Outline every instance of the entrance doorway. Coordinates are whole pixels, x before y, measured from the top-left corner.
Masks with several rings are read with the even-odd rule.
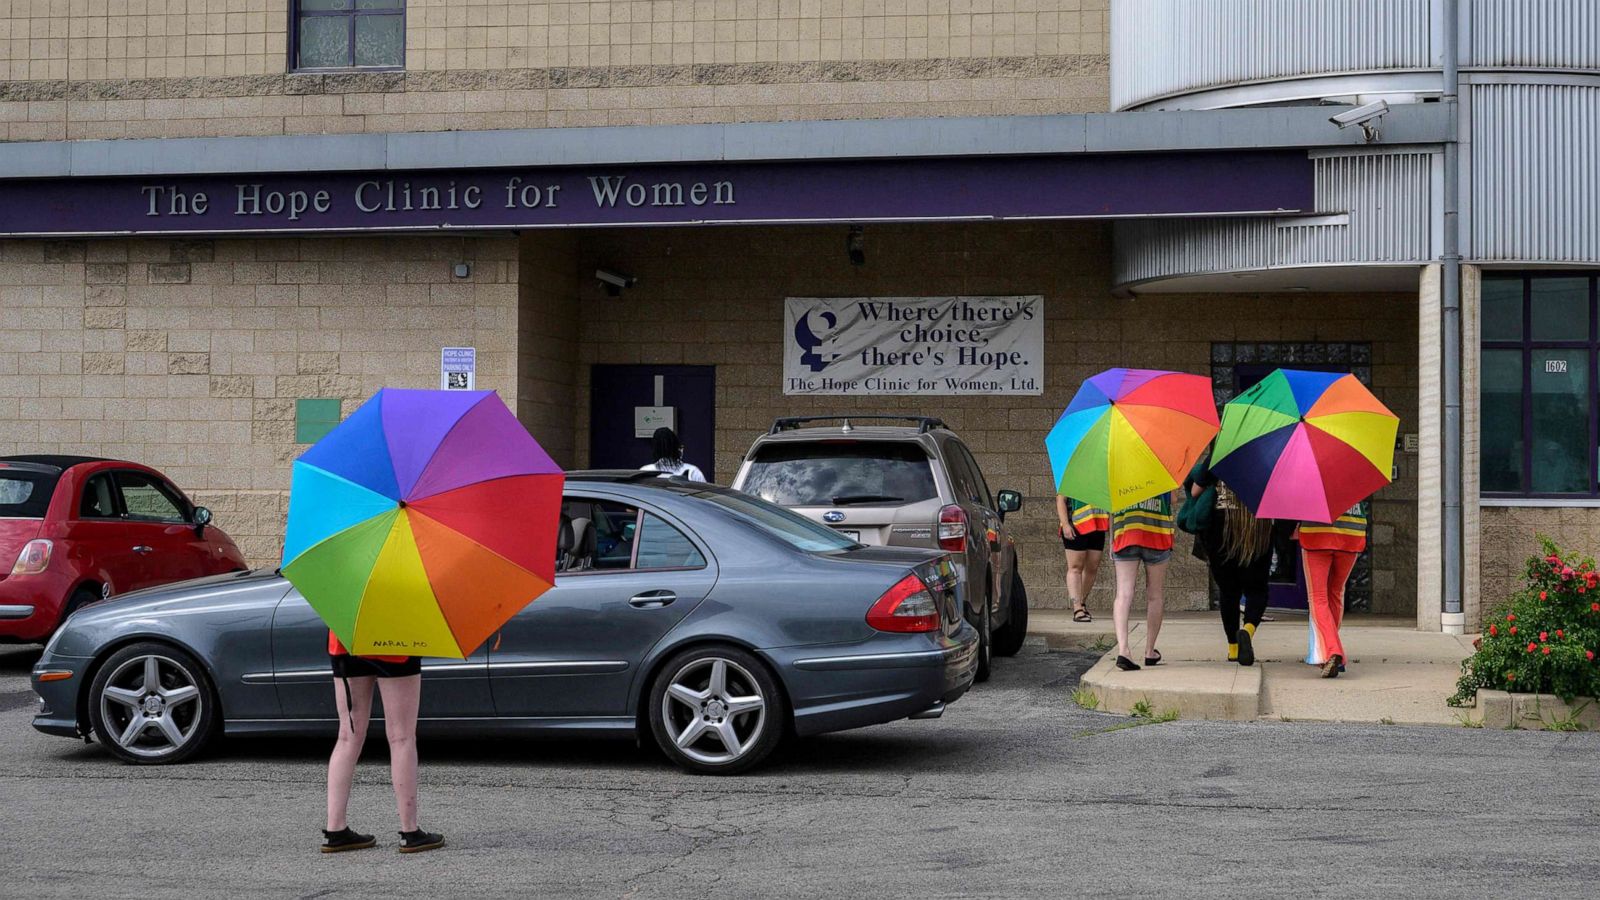
[[[715,404],[715,366],[668,365],[595,365],[591,367],[590,404],[590,466],[601,469],[635,469],[652,461],[649,435],[639,436],[635,426],[635,412],[638,407],[670,407],[675,413],[674,429],[685,447],[684,458],[704,471],[708,480],[715,481],[714,464]]]
[[[1371,345],[1367,343],[1218,343],[1212,345],[1212,370],[1215,398],[1220,405],[1242,393],[1279,368],[1354,374],[1365,384],[1371,381]],[[1296,544],[1286,540],[1275,548],[1273,567],[1269,579],[1269,608],[1307,611],[1306,585]],[[1346,610],[1371,610],[1371,541],[1367,550],[1360,555],[1346,587]],[[1211,605],[1214,609],[1220,601],[1213,584]]]

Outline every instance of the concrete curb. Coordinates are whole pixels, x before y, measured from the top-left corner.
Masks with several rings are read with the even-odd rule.
[[[1100,659],[1081,679],[1081,686],[1093,693],[1099,702],[1099,710],[1130,715],[1135,704],[1144,700],[1157,715],[1175,709],[1180,718],[1229,721],[1249,721],[1258,718],[1262,688],[1262,667],[1179,661],[1166,662],[1134,672],[1124,672],[1116,668],[1114,651]]]
[[[1593,698],[1576,698],[1571,706],[1555,695],[1545,694],[1512,693],[1494,690],[1478,690],[1476,704],[1483,727],[1507,729],[1552,730],[1562,727],[1574,727],[1580,730],[1593,731],[1600,730],[1600,702]]]

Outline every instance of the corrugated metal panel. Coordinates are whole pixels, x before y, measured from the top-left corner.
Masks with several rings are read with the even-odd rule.
[[[1466,0],[1466,32],[1469,36],[1466,64],[1482,67],[1600,68],[1600,4],[1592,0]]]
[[[1246,82],[1309,75],[1434,67],[1431,42],[1431,0],[1113,0],[1111,24],[1111,108],[1125,109],[1164,95]]]
[[[1600,172],[1596,172],[1596,148],[1600,146],[1600,87],[1563,84],[1482,84],[1469,87],[1471,144],[1471,229],[1469,257],[1487,261],[1600,262]]]
[[[1290,266],[1385,263],[1419,263],[1431,258],[1432,154],[1423,151],[1325,156],[1314,161],[1316,207],[1319,212],[1347,214],[1347,224],[1332,224],[1324,218],[1296,219],[1197,219],[1119,221],[1115,229],[1114,276],[1118,284],[1158,278]]]

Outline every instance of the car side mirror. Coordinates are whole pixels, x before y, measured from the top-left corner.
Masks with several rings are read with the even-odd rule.
[[[192,518],[196,531],[197,536],[203,537],[205,527],[213,521],[213,513],[207,507],[195,507]]]
[[[1018,492],[1013,490],[1000,490],[997,495],[998,510],[1002,517],[1007,513],[1016,511],[1021,509],[1023,501],[1022,495]]]

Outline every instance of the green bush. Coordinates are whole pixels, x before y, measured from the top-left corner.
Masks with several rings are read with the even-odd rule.
[[[1593,559],[1562,552],[1550,539],[1540,536],[1544,554],[1527,560],[1525,586],[1488,617],[1478,652],[1463,662],[1456,694],[1447,701],[1453,706],[1470,705],[1479,689],[1556,694],[1569,703],[1574,697],[1600,695],[1600,575]]]

